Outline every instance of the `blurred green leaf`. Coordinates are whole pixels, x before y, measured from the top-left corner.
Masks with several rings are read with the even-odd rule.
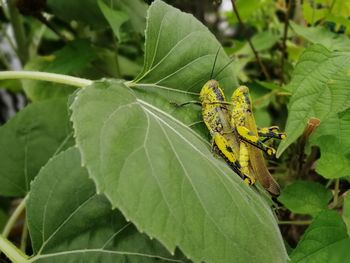
[[[0,80],[0,88],[2,89],[6,89],[12,92],[18,92],[22,90],[22,84],[20,80]]]
[[[336,114],[330,117],[329,120],[318,128],[316,133],[311,137],[310,142],[320,147],[322,153],[320,158],[317,162],[316,171],[326,178],[338,178],[350,175],[350,139],[348,135],[350,134],[350,108],[345,111]]]
[[[244,19],[244,21],[249,20],[250,17],[264,6],[270,3],[272,1],[270,0],[248,0],[250,1],[242,0],[235,0],[237,8],[242,19]],[[229,17],[230,19],[230,23],[237,23],[238,21],[235,15],[233,15]],[[230,13],[232,12],[231,10]]]
[[[113,6],[118,9],[119,9],[124,12],[127,13],[130,19],[130,23],[128,22],[124,25],[127,26],[130,24],[130,26],[124,30],[126,34],[131,31],[133,31],[143,36],[145,31],[146,23],[146,12],[148,8],[148,6],[144,1],[140,0],[113,0]]]
[[[260,52],[269,49],[275,45],[279,40],[281,36],[278,34],[274,32],[270,31],[265,31],[254,35],[251,40],[252,41],[254,46],[258,52]]]
[[[285,249],[275,220],[270,209],[262,198],[251,188],[245,185],[239,177],[234,174],[224,162],[215,158],[210,151],[208,144],[189,128],[165,112],[139,98],[132,90],[121,83],[96,82],[95,84],[84,89],[79,92],[72,106],[73,113],[72,117],[77,145],[82,154],[82,160],[96,184],[98,191],[106,195],[114,207],[120,209],[126,217],[136,225],[138,229],[159,240],[172,252],[177,246],[193,261],[211,261],[232,262],[232,258],[239,258],[241,262],[253,261],[259,258],[259,262],[280,262],[286,260]]]
[[[128,14],[122,11],[116,10],[111,8],[101,0],[98,0],[98,4],[103,14],[107,20],[113,31],[115,35],[119,41],[121,40],[120,29],[123,23],[124,23],[129,20],[129,18]]]
[[[97,0],[74,1],[64,0],[48,0],[47,4],[52,13],[69,23],[72,21],[76,21],[84,25],[88,25],[97,30],[108,28],[108,23],[111,16],[106,20],[98,4]],[[102,2],[108,5],[113,11],[120,12],[127,14],[130,19],[129,31],[136,32],[143,35],[145,24],[145,16],[147,8],[147,4],[140,0],[109,0]],[[115,17],[114,15],[113,24],[115,21]]]
[[[66,45],[61,49],[53,53],[54,58],[53,59],[45,70],[49,72],[53,72],[63,74],[74,74],[78,71],[84,68],[88,64],[92,62],[96,57],[94,50],[91,45],[87,40],[79,39],[80,40],[73,41]]]
[[[210,79],[216,53],[221,46],[209,30],[205,27],[191,15],[182,12],[160,1],[155,1],[149,9],[146,32],[145,55],[144,66],[142,71],[134,81],[135,86],[147,88],[150,86],[164,89],[169,91],[174,90],[185,92],[199,92],[204,83]],[[236,79],[233,72],[233,67],[230,65],[217,76],[217,79],[225,90],[225,93],[231,95],[234,88],[238,86]],[[214,74],[224,67],[229,61],[227,55],[221,50],[218,56],[215,67]]]
[[[349,189],[345,195],[343,209],[343,219],[347,227],[347,232],[350,237],[350,194]]]
[[[350,107],[350,53],[336,51],[332,52],[320,45],[313,45],[302,54],[298,63],[293,73],[292,80],[287,88],[293,93],[288,106],[289,112],[286,127],[287,138],[281,142],[276,155],[280,156],[283,151],[301,135],[309,119],[313,117],[317,118],[321,121],[320,128],[328,123],[333,123],[336,114],[345,110]],[[340,127],[340,129],[345,129],[345,127]],[[344,132],[339,129],[339,133]],[[317,129],[315,135],[319,132]]]
[[[51,56],[43,57],[38,56],[31,60],[29,62],[25,67],[26,70],[42,71],[63,74],[68,74],[73,75],[87,67],[97,57],[89,42],[85,40],[78,40],[68,44],[63,48],[55,52]],[[32,80],[23,80],[23,87],[27,96],[33,101],[48,99],[55,97],[66,97],[74,91],[75,87],[55,83]]]
[[[42,100],[62,97],[66,97],[70,94],[74,92],[75,88],[71,86],[59,84],[51,82],[47,82],[32,80],[22,80],[23,88],[26,95],[31,101],[38,101]],[[39,71],[45,71],[50,64],[55,58],[52,56],[40,57],[42,56],[37,56],[29,61],[25,66],[24,70]]]
[[[314,215],[322,210],[327,209],[327,205],[332,197],[332,193],[322,185],[318,183],[306,181],[297,181],[292,184],[285,187],[282,192],[278,199],[282,203],[290,210],[294,213],[305,214],[309,214]]]
[[[342,1],[332,1],[332,4],[331,13],[335,15],[343,17],[347,19],[349,18],[350,14],[350,1],[348,0],[344,0]]]
[[[31,181],[36,175],[41,167],[55,154],[73,144],[72,132],[68,117],[66,99],[52,99],[29,105],[21,111],[0,128],[0,167],[0,191],[1,195],[10,196],[24,196],[29,190]]]
[[[324,177],[327,178],[338,178],[350,175],[350,149],[344,145],[340,143],[342,138],[331,136],[320,136],[316,144],[320,146],[322,154],[320,159],[317,162],[316,171]]]
[[[316,217],[311,225],[307,229],[297,246],[293,251],[291,255],[291,262],[307,263],[320,262],[327,262],[338,263],[344,262],[345,259],[350,257],[350,239],[347,235],[345,225],[340,216],[334,211],[323,211]]]
[[[47,0],[47,5],[51,12],[55,15],[69,23],[73,20],[80,22],[84,24],[89,25],[93,28],[96,29],[106,28],[108,25],[101,12],[99,8],[96,0],[75,1],[67,0]]]
[[[117,78],[121,76],[130,78],[131,77],[136,77],[140,73],[142,66],[133,61],[128,58],[108,49],[104,48],[95,48],[96,56],[97,54],[97,59],[93,63],[93,68],[90,70],[94,70],[94,74],[90,74],[97,78],[98,78],[97,70],[96,69],[100,70],[100,74],[104,77],[108,76]],[[118,72],[118,67],[119,69],[120,72]]]
[[[350,38],[342,34],[337,34],[330,31],[327,28],[319,26],[315,27],[309,27],[301,26],[297,24],[290,20],[290,25],[297,35],[301,36],[308,41],[314,44],[320,44],[332,51],[338,50],[341,51],[350,51]]]
[[[312,7],[309,2],[310,1],[303,1],[302,6],[303,16],[304,18],[309,24],[314,25],[316,22],[325,17],[328,12],[328,10],[323,8],[316,8],[316,2]],[[294,25],[295,24],[291,21],[289,21],[293,23],[290,23]]]
[[[76,148],[71,148],[56,156],[47,163],[33,182],[29,200],[27,206],[28,225],[34,250],[34,255],[30,262],[79,262],[150,262],[184,262],[171,255],[155,240],[150,240],[145,234],[140,234],[132,224],[126,221],[118,210],[112,210],[109,203],[104,196],[96,194],[94,184],[88,177],[86,169],[81,166],[80,154]]]

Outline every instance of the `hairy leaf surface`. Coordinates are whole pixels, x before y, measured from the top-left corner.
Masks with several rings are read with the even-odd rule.
[[[173,257],[155,240],[151,241],[146,235],[139,233],[131,223],[126,221],[118,210],[112,210],[109,203],[104,196],[96,194],[94,184],[88,177],[86,169],[81,167],[81,161],[79,151],[75,148],[70,148],[50,160],[34,181],[28,202],[28,223],[34,250],[34,256],[30,262],[143,262],[185,262],[179,257]]]
[[[288,106],[289,110],[289,114],[286,126],[287,139],[281,142],[277,154],[278,156],[303,133],[309,119],[313,117],[320,119],[321,123],[319,129],[326,125],[328,126],[332,123],[336,123],[337,114],[349,108],[350,104],[350,53],[336,51],[332,52],[320,45],[313,45],[303,53],[294,71],[292,80],[288,87],[292,94],[290,102]],[[337,133],[343,133],[343,127],[338,128],[334,127]],[[315,137],[319,131],[316,129]]]
[[[327,211],[327,210],[320,213],[306,231],[295,249],[291,255],[291,262],[313,263],[316,262],[327,262],[338,263],[344,262],[344,259],[349,258],[350,254],[349,248],[350,244],[350,239],[347,235],[345,225],[340,216],[334,211]]]
[[[208,144],[189,128],[162,110],[137,97],[135,92],[120,82],[97,82],[79,92],[72,106],[72,117],[77,145],[82,154],[82,160],[96,184],[98,191],[106,195],[114,207],[120,209],[124,215],[136,225],[138,229],[159,240],[172,252],[177,245],[193,261],[220,262],[232,262],[232,257],[241,262],[253,261],[266,262],[283,262],[286,258],[285,251],[276,222],[268,206],[254,190],[246,185],[221,161],[212,156]]]

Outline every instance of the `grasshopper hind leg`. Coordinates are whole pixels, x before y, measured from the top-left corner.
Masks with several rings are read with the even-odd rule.
[[[242,172],[246,177],[243,181],[249,185],[253,185],[255,182],[256,181],[254,177],[250,174],[249,167],[249,155],[248,148],[245,142],[240,142],[240,149],[239,162],[241,166],[241,170]]]
[[[259,137],[252,134],[250,130],[243,126],[237,126],[237,131],[242,140],[260,149],[270,156],[274,156],[276,152],[277,151],[273,148],[266,145],[261,141]]]
[[[244,166],[244,171],[242,170],[242,166],[236,155],[227,140],[221,135],[217,133],[213,135],[212,146],[212,151],[222,157],[234,172],[241,177],[244,182],[249,185],[253,185],[255,183],[255,179],[249,175],[248,166],[248,164]],[[249,158],[248,156],[248,152],[247,148],[242,159],[243,160]]]

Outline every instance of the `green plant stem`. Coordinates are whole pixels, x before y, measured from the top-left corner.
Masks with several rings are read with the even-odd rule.
[[[1,235],[0,236],[0,251],[1,251],[13,262],[19,263],[23,263],[27,262],[28,256],[26,255],[12,244],[11,242]]]
[[[67,75],[51,73],[34,71],[4,71],[0,72],[0,80],[5,79],[27,79],[38,80],[54,82],[73,86],[80,87],[84,87],[92,84],[94,82],[92,81],[87,79],[69,76]]]
[[[28,232],[27,222],[25,219],[23,226],[20,245],[20,250],[24,252],[25,254],[27,244]]]
[[[289,17],[291,6],[291,1],[293,0],[289,0],[289,1],[287,5],[287,9],[285,13],[284,29],[282,43],[282,48],[281,67],[281,72],[280,79],[281,83],[283,83],[285,82],[284,73],[285,59],[287,56],[287,43],[286,45],[287,40],[289,23]]]
[[[278,224],[281,225],[307,225],[311,224],[312,220],[297,220],[295,221],[279,221]]]
[[[23,26],[22,18],[15,5],[15,1],[14,0],[10,0],[7,2],[10,16],[10,18],[15,37],[17,46],[17,51],[19,55],[19,59],[21,60],[23,66],[25,64],[28,59],[29,53]]]
[[[250,47],[253,52],[257,62],[261,69],[266,79],[269,80],[271,79],[269,74],[261,60],[259,55],[252,42],[250,38],[251,37],[247,37],[247,40]],[[244,26],[244,24],[241,18],[235,2],[235,0],[231,0],[232,8],[233,6],[233,11],[239,23],[243,28]]]
[[[2,235],[6,238],[7,238],[13,226],[16,222],[18,218],[25,208],[25,205],[28,198],[28,195],[26,195],[22,200],[18,206],[16,208],[10,217],[5,226],[3,230]]]

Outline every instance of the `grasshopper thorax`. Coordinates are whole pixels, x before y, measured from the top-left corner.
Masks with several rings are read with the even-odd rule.
[[[237,106],[236,107],[244,109],[246,111],[251,111],[251,100],[249,92],[249,88],[245,86],[239,86],[234,92],[231,99],[232,103]]]
[[[202,104],[221,101],[225,101],[225,96],[223,91],[220,87],[218,81],[212,79],[212,80],[207,81],[200,91],[200,100]]]

